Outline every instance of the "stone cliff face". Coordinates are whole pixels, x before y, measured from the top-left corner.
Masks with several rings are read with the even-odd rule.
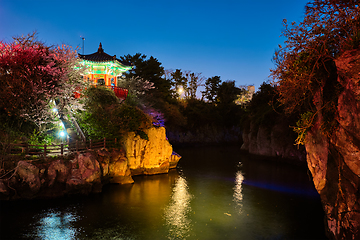
[[[167,173],[170,168],[175,168],[178,162],[181,157],[172,151],[172,147],[166,139],[164,128],[152,128],[147,130],[149,140],[143,140],[131,133],[124,143],[124,149],[103,149],[91,151],[84,153],[78,153],[70,159],[66,159],[62,158],[42,161],[19,161],[11,176],[0,180],[0,199],[33,198],[47,198],[58,197],[70,194],[87,194],[93,192],[101,192],[103,184],[114,183],[125,184],[133,182],[132,175],[145,174],[152,174]]]
[[[288,122],[283,119],[279,119],[275,125],[271,127],[267,127],[263,125],[257,126],[251,122],[249,127],[243,130],[243,143],[241,147],[242,150],[245,150],[252,154],[273,157],[277,157],[285,159],[292,159],[297,161],[301,161],[305,162],[306,154],[303,148],[299,148],[294,145],[294,138],[292,130],[289,126]]]
[[[331,136],[323,136],[317,126],[321,125],[323,120],[320,108],[321,97],[317,102],[319,110],[316,121],[313,128],[307,134],[306,139],[307,163],[313,177],[314,184],[321,197],[326,215],[326,221],[328,228],[328,234],[331,239],[360,239],[360,138],[360,50],[346,52],[339,58],[335,61],[338,75],[338,82],[342,85],[343,89],[338,98],[337,114],[336,118],[338,126]]]
[[[137,136],[133,133],[129,133],[124,143],[124,147],[129,164],[129,167],[133,175],[146,174],[154,174],[168,172],[170,167],[171,157],[173,152],[172,147],[168,141],[166,137],[166,131],[164,127],[160,127],[158,128],[151,128],[146,130],[145,132],[148,136],[149,140],[141,139],[140,136]]]

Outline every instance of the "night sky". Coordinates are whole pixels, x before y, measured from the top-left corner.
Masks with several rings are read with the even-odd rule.
[[[267,0],[209,1],[189,0],[174,1],[170,0],[162,1],[143,0],[139,1],[127,0],[88,1],[50,0],[0,0],[0,40],[8,42],[15,36],[31,33],[36,30],[38,34],[38,39],[50,45],[65,44],[82,47],[82,41],[81,36],[85,38],[85,54],[96,52],[101,41],[104,50],[107,54],[120,56],[130,54],[140,53],[157,58],[162,64],[165,69],[180,69],[200,73],[205,77],[220,76],[222,81],[235,80],[237,86],[246,85],[255,85],[256,89],[268,78],[270,71],[274,66],[272,59],[274,52],[278,45],[283,43],[284,39],[280,37],[283,28],[282,21],[285,17],[289,21],[302,21],[304,14],[304,7],[308,0]]]

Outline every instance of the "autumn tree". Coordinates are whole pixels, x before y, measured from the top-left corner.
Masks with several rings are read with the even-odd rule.
[[[284,27],[283,36],[286,38],[285,45],[279,47],[274,56],[275,68],[271,73],[278,91],[280,102],[284,105],[286,113],[291,113],[298,112],[299,114],[306,113],[303,123],[307,125],[304,129],[311,126],[313,117],[321,110],[325,118],[324,131],[330,131],[336,110],[337,98],[340,91],[340,87],[337,81],[337,76],[336,67],[334,61],[340,54],[347,50],[358,48],[360,41],[360,33],[359,4],[354,0],[314,0],[306,5],[304,20],[297,25],[295,22],[289,23],[284,19]],[[317,101],[321,95],[323,100],[321,103]]]

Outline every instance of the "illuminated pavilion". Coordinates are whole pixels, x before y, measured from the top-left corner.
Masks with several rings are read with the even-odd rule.
[[[116,58],[116,55],[112,56],[104,52],[104,51],[100,42],[99,47],[97,52],[90,54],[79,54],[79,58],[82,59],[83,64],[87,67],[87,71],[84,77],[87,81],[90,81],[92,85],[104,85],[112,89],[119,98],[125,99],[127,95],[127,90],[118,87],[118,80],[123,73],[133,68],[131,64],[126,63]]]

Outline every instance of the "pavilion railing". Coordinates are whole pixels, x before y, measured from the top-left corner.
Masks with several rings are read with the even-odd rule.
[[[123,88],[115,86],[107,85],[92,85],[96,87],[97,86],[102,86],[112,90],[119,99],[125,100],[127,97],[128,93],[128,89]],[[75,98],[79,98],[81,94],[80,92],[75,92],[74,95],[75,93]]]
[[[123,99],[125,100],[127,97],[128,93],[128,89],[123,88],[115,86],[112,86],[106,85],[104,86],[114,91],[115,94],[118,98]]]

